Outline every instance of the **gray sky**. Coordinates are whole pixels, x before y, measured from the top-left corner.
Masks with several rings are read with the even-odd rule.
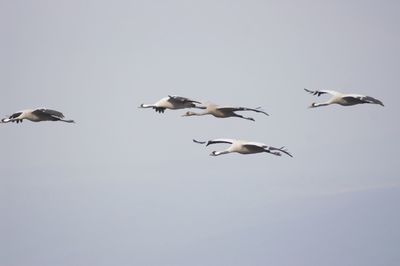
[[[400,127],[398,122],[400,70],[399,2],[395,1],[22,1],[2,0],[0,4],[0,85],[1,89],[0,114],[6,116],[18,110],[43,106],[61,111],[78,124],[42,123],[3,124],[0,128],[2,143],[0,155],[0,258],[4,266],[88,265],[400,265],[400,216],[398,210],[400,187],[398,160]],[[162,115],[136,108],[142,103],[151,103],[169,94],[176,94],[203,101],[251,107],[262,106],[271,116],[251,114],[257,122],[235,119],[218,119],[211,117],[180,117],[184,111],[168,111]],[[243,156],[233,154],[214,158],[207,155],[214,149],[192,144],[192,138],[207,139],[220,137],[246,139],[289,148],[295,157],[276,157],[266,154]],[[325,101],[303,92],[304,87],[312,89],[334,89],[345,92],[365,94],[381,99],[386,106],[365,105],[350,107],[332,106],[307,110],[312,101]]]

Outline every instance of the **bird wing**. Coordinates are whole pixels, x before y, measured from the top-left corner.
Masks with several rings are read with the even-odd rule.
[[[16,112],[9,116],[9,119],[13,119],[19,117],[23,112],[24,111],[20,111]]]
[[[353,94],[348,94],[342,97],[342,98],[346,100],[353,99],[359,100],[360,101],[364,103],[371,103],[378,104],[384,106],[384,104],[379,100],[372,97],[368,96]]]
[[[239,107],[217,107],[218,110],[231,112],[238,111],[253,111],[258,113],[262,113],[268,116],[269,114],[260,109],[262,108],[260,107],[255,108]]]
[[[316,91],[306,89],[305,87],[304,89],[305,91],[310,93],[311,94],[315,95],[320,96],[323,94],[338,95],[339,93],[339,92],[331,90],[314,90]]]
[[[34,110],[32,113],[36,115],[49,115],[58,118],[64,118],[64,116],[61,112],[49,109],[44,108],[41,108]]]
[[[169,101],[173,101],[184,104],[185,103],[196,103],[201,104],[200,102],[192,100],[188,98],[179,96],[174,96],[168,95],[169,99]]]
[[[223,143],[231,144],[236,141],[232,139],[212,139],[214,140],[209,140],[206,145],[207,146],[214,144]]]

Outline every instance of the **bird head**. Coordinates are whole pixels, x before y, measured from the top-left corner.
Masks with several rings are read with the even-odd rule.
[[[307,108],[312,108],[317,107],[316,103],[314,102]]]

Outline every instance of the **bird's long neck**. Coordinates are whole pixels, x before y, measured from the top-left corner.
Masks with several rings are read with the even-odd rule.
[[[1,121],[1,123],[8,123],[14,121],[11,119],[7,118],[3,118]]]
[[[327,106],[333,103],[330,101],[327,102],[319,103],[312,103],[314,104],[310,107],[318,107]]]
[[[199,116],[210,115],[210,114],[206,109],[205,111],[197,113],[195,112],[190,112],[190,116]]]
[[[143,108],[152,108],[157,107],[153,104],[142,104],[138,107]]]
[[[214,151],[209,155],[213,156],[217,156],[230,153],[233,151],[227,150],[224,151]]]

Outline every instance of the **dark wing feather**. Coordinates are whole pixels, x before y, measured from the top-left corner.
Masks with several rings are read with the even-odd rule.
[[[369,96],[357,95],[346,95],[348,96],[344,96],[343,99],[349,102],[354,104],[361,103],[361,104],[364,103],[378,104],[382,106],[384,106],[384,104],[379,100]]]
[[[261,152],[265,151],[265,148],[262,146],[251,144],[243,144],[243,147],[245,147],[250,150],[257,152]]]
[[[232,144],[233,142],[233,140],[227,139],[217,139],[213,140],[209,140],[206,145],[207,146],[214,144],[223,143]]]
[[[369,96],[365,96],[364,99],[365,100],[371,103],[380,104],[378,105],[384,106],[383,102],[375,98]]]
[[[47,109],[37,109],[32,112],[32,113],[38,115],[43,115],[41,114],[49,115],[56,118],[64,118],[64,115],[60,112],[55,110]]]
[[[9,115],[9,119],[13,119],[18,117],[23,113],[21,112],[17,112],[15,113],[10,116]]]
[[[175,101],[181,103],[196,103],[201,104],[200,102],[192,100],[188,98],[179,96],[173,96],[169,95],[170,100]]]
[[[305,91],[310,93],[311,94],[315,95],[320,96],[323,94],[326,94],[327,92],[316,90],[315,91],[309,90],[305,88],[304,89]]]
[[[362,96],[364,97],[359,97],[357,98],[366,103],[380,104],[378,105],[384,106],[384,104],[379,100],[369,96]]]

